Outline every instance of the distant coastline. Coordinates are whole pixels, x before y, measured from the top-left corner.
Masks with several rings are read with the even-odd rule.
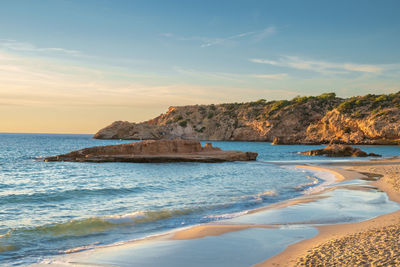
[[[297,97],[291,100],[269,101],[262,99],[254,102],[170,107],[167,112],[153,119],[140,123],[134,123],[123,121],[117,121],[97,132],[93,138],[100,139],[143,140],[176,139],[226,141],[259,141],[272,142],[276,144],[322,144],[335,143],[357,145],[400,145],[400,126],[398,122],[400,118],[400,92],[391,94],[357,96],[345,99],[337,97],[334,93],[326,93],[318,96],[302,97]]]

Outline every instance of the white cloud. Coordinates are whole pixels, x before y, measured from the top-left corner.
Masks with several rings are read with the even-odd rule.
[[[280,64],[276,61],[261,59],[250,59],[251,62],[265,64],[276,65]]]
[[[182,82],[182,75],[165,80],[162,76],[155,74],[134,74],[132,69],[97,67],[84,67],[74,62],[9,54],[0,50],[0,106],[18,106],[47,108],[60,107],[130,107],[164,105],[164,106],[202,103],[223,102],[230,98],[237,100],[243,95],[243,91],[239,88],[233,94],[234,86],[226,84],[231,80],[235,85],[241,80],[233,78],[231,74],[199,72],[194,70],[174,69],[179,74],[184,74],[195,78],[207,81],[207,84],[198,84],[192,81]]]
[[[324,74],[344,74],[352,72],[370,73],[377,74],[383,71],[384,69],[382,66],[365,64],[345,63],[337,63],[322,61],[303,59],[299,57],[289,56],[284,56],[276,61],[267,59],[250,59],[251,62],[263,64],[267,64],[276,66],[293,68],[295,69],[312,71]]]
[[[159,35],[168,38],[173,38],[177,40],[184,41],[197,41],[201,42],[200,47],[204,48],[213,46],[218,45],[222,45],[227,44],[240,39],[249,38],[254,41],[258,42],[276,33],[277,31],[273,25],[262,30],[256,31],[252,31],[244,32],[229,36],[225,37],[188,37],[178,36],[171,33],[162,33]]]
[[[383,69],[380,67],[372,65],[368,65],[350,64],[344,64],[343,67],[344,69],[352,71],[364,72],[371,73],[378,73],[382,71]]]
[[[278,74],[257,74],[251,75],[251,77],[263,79],[281,80],[285,80],[284,79],[289,76],[288,75],[287,73],[280,73]]]
[[[14,51],[37,52],[48,52],[64,54],[71,55],[79,55],[80,53],[79,51],[55,47],[38,47],[30,43],[24,42],[20,42],[15,40],[5,39],[0,39],[0,48],[1,48]]]
[[[256,33],[254,36],[254,40],[256,41],[260,41],[276,33],[277,32],[275,27],[274,26],[270,26],[259,33]]]
[[[241,79],[237,79],[242,75],[238,74],[229,73],[211,72],[207,72],[190,69],[186,69],[179,67],[174,67],[174,70],[179,73],[182,74],[200,78],[202,79],[206,78],[208,79],[219,80],[223,80],[237,82],[245,82]]]
[[[165,37],[169,37],[167,38],[172,37],[175,36],[171,33],[161,33],[160,36]]]
[[[242,33],[234,35],[224,38],[203,38],[203,42],[204,41],[206,42],[200,46],[202,47],[207,47],[222,44],[235,39],[239,39],[247,36],[254,35],[254,32],[245,32],[243,33]]]

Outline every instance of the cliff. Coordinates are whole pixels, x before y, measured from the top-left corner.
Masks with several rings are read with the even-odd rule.
[[[167,112],[151,120],[140,123],[134,123],[117,121],[99,131],[94,137],[98,139],[131,139],[136,140],[161,139],[220,140],[253,141],[266,141],[278,144],[303,144],[326,143],[359,144],[400,144],[400,92],[394,94],[384,95],[368,95],[342,99],[331,93],[308,97],[297,97],[292,100],[268,101],[262,99],[254,102],[211,105],[201,105],[170,107]]]
[[[148,140],[146,141],[129,143],[125,144],[91,147],[56,156],[48,157],[44,159],[46,162],[53,161],[91,162],[121,162],[144,163],[184,162],[214,162],[237,161],[251,161],[256,160],[258,154],[253,152],[229,151],[224,151],[219,148],[214,147],[208,142],[203,148],[199,141],[187,140]]]

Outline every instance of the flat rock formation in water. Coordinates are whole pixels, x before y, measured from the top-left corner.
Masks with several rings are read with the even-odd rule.
[[[211,143],[207,143],[203,148],[199,141],[183,140],[148,140],[146,141],[136,142],[117,145],[100,146],[87,148],[71,152],[66,154],[45,158],[45,161],[62,161],[85,162],[125,162],[148,163],[179,162],[214,162],[237,161],[253,161],[257,159],[258,154],[253,152],[229,151],[224,151],[217,147],[213,147]]]
[[[333,93],[323,94],[319,96],[297,97],[291,100],[269,101],[262,99],[254,102],[211,105],[199,105],[170,107],[167,112],[153,119],[140,123],[117,121],[95,133],[94,138],[100,139],[155,140],[180,138],[190,140],[224,140],[247,141],[265,141],[277,144],[327,144],[331,142],[343,144],[372,144],[381,145],[400,144],[400,92],[392,94],[384,95],[371,95],[352,97],[347,99],[339,98]]]
[[[311,156],[320,155],[324,155],[330,157],[367,157],[369,156],[380,157],[382,156],[374,153],[367,153],[358,148],[354,148],[348,145],[338,145],[333,144],[321,149],[313,150],[302,152],[299,154],[308,155],[313,155]]]

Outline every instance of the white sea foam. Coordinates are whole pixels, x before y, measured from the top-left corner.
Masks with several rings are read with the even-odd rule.
[[[319,164],[323,163],[342,162],[350,162],[354,160],[355,159],[349,159],[343,158],[345,159],[307,159],[287,160],[279,160],[263,161],[259,161],[259,162],[275,164],[282,165],[292,165],[297,164],[295,165],[304,164]],[[368,159],[357,159],[360,161],[368,161]]]
[[[239,212],[229,213],[217,215],[211,215],[203,217],[203,218],[215,220],[229,219],[241,216],[246,214],[250,211],[243,211]]]
[[[308,195],[323,191],[324,190],[330,186],[336,183],[336,175],[328,171],[318,170],[308,169],[304,172],[308,172],[311,173],[323,181],[322,183],[314,187],[307,188],[304,192],[305,195]]]
[[[276,190],[272,189],[273,190],[268,190],[264,192],[258,193],[254,195],[248,195],[242,196],[239,198],[244,199],[255,200],[258,204],[258,202],[262,203],[265,198],[278,196],[278,192]]]
[[[313,176],[307,175],[306,174],[306,178],[310,180],[310,182],[308,183],[303,184],[296,187],[296,188],[300,189],[305,187],[315,185],[319,183],[320,181],[319,179]]]
[[[70,253],[74,253],[83,251],[96,248],[99,243],[100,242],[95,242],[95,243],[88,245],[74,248],[68,249],[62,252],[69,254]]]
[[[323,191],[324,190],[337,182],[336,175],[328,171],[322,170],[304,168],[300,168],[295,166],[281,166],[282,168],[293,169],[297,170],[297,171],[305,173],[307,178],[311,181],[310,182],[296,187],[300,189],[305,187],[310,186],[309,188],[305,189],[303,193],[304,195],[308,195]],[[306,175],[308,174],[313,174],[311,175]],[[313,185],[317,185],[315,186],[311,186]]]
[[[196,211],[196,209],[183,209],[169,210],[163,209],[165,210],[143,211],[137,211],[130,213],[119,215],[114,215],[101,218],[109,223],[116,224],[128,224],[145,223],[172,218],[177,216],[186,215]]]
[[[143,218],[146,216],[144,211],[136,211],[135,212],[119,215],[115,215],[104,217],[104,220],[114,224],[125,224],[134,223],[136,219]]]
[[[262,193],[257,194],[257,196],[261,197],[266,196],[276,196],[279,194],[275,191],[277,190],[268,190]]]
[[[256,201],[259,202],[263,202],[264,199],[268,197],[278,196],[277,195],[279,194],[274,190],[267,190],[267,191],[260,193],[259,193],[254,196]]]

